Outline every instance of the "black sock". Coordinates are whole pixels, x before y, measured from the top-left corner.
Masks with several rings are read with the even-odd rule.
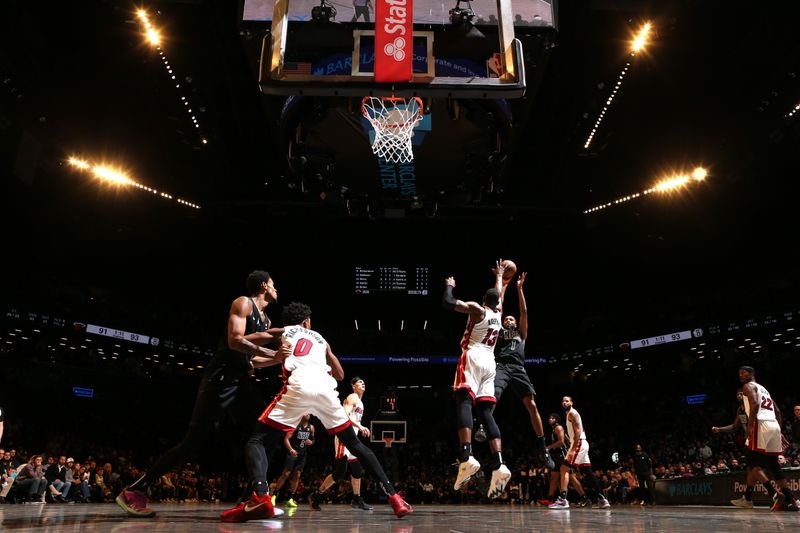
[[[745,500],[748,501],[752,501],[753,494],[754,490],[754,487],[748,486],[746,487],[745,496]]]
[[[567,499],[567,491],[559,491],[559,497],[565,500]]]
[[[771,482],[769,480],[763,483],[763,484],[766,490],[771,497],[775,496],[776,491]]]
[[[127,487],[127,490],[134,491],[142,491],[147,492],[148,485],[145,479],[145,476],[142,476],[133,483]]]
[[[268,484],[260,481],[255,483],[254,491],[259,497],[263,496],[269,493]]]
[[[460,443],[459,462],[466,462],[472,454],[471,443]]]
[[[546,450],[546,446],[545,437],[543,436],[538,436],[537,439],[538,446],[542,449]]]

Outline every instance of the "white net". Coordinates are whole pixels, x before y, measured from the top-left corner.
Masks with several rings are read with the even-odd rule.
[[[375,132],[375,137],[372,146],[373,154],[386,161],[398,163],[406,163],[414,160],[411,140],[413,136],[413,129],[421,119],[423,114],[423,104],[421,98],[415,97],[409,99],[392,97],[386,98],[367,96],[362,99],[362,113],[370,122]]]

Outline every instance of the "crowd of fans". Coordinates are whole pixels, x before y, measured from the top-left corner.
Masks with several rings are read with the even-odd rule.
[[[141,475],[139,463],[144,464],[149,453],[125,452],[97,445],[96,453],[75,459],[55,443],[44,444],[47,454],[30,453],[30,442],[23,447],[0,447],[0,468],[2,472],[0,503],[111,503],[121,489]],[[686,416],[679,428],[652,434],[640,443],[652,462],[652,475],[657,479],[716,475],[745,471],[742,433],[711,433],[709,426],[725,414],[712,407],[694,409],[693,416]],[[431,438],[424,441],[410,439],[408,443],[375,450],[406,500],[413,504],[450,504],[486,502],[486,478],[479,475],[458,493],[452,490],[456,472],[451,450],[444,431],[431,433]],[[152,500],[158,502],[208,502],[235,501],[247,492],[248,486],[241,469],[227,472],[208,472],[200,464],[188,463],[165,474],[152,489]],[[615,504],[642,503],[649,500],[637,477],[633,459],[634,449],[615,449],[608,439],[600,438],[592,443],[595,474],[607,499]],[[513,474],[505,492],[494,502],[528,504],[547,499],[550,473],[533,462],[532,446],[526,445],[526,434],[506,438],[507,461]],[[316,489],[332,468],[332,445],[323,439],[318,445],[313,447],[297,493],[305,495]],[[780,459],[784,467],[800,467],[800,405],[786,416],[784,432],[792,445]],[[328,503],[350,502],[350,484],[345,482],[325,494]],[[369,501],[379,501],[383,496],[377,483],[364,478],[361,494]],[[276,477],[282,466],[276,459],[271,477]],[[78,449],[92,448],[91,443],[83,443]],[[476,443],[476,452],[479,456],[482,448]]]

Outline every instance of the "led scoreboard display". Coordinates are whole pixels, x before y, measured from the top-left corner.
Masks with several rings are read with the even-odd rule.
[[[429,276],[430,272],[428,267],[407,267],[387,266],[373,267],[355,266],[354,271],[354,289],[356,294],[392,293],[424,296],[429,294]]]

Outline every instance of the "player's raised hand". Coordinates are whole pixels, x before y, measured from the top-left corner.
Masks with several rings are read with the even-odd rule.
[[[498,260],[497,259],[495,267],[492,268],[492,272],[497,276],[502,276],[505,271],[505,266],[503,262],[502,258]]]
[[[445,282],[447,286],[453,287],[454,288],[456,287],[456,283],[455,282],[454,277],[450,276],[451,277],[446,278]]]
[[[517,280],[517,287],[520,291],[521,290],[525,282],[527,273],[523,271],[519,276]]]

